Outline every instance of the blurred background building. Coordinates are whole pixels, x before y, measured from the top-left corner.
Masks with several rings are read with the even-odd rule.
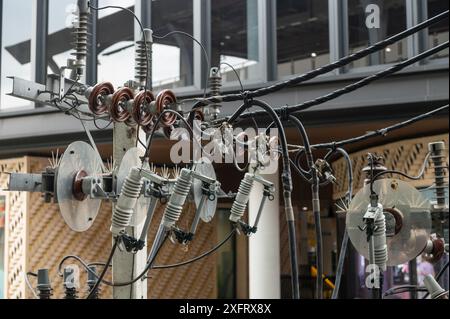
[[[223,93],[240,90],[236,75],[227,64],[234,67],[246,88],[253,89],[315,69],[401,31],[448,9],[448,0],[215,0],[92,0],[92,4],[100,7],[112,4],[131,8],[158,37],[177,29],[191,34],[203,43],[213,66],[220,66],[223,78]],[[12,90],[9,75],[44,83],[47,74],[57,73],[70,56],[71,47],[70,22],[76,0],[35,0],[25,1],[3,0],[0,5],[0,89],[0,163],[4,169],[27,170],[41,168],[53,149],[63,150],[71,141],[87,139],[79,122],[51,108],[33,104],[6,95]],[[314,143],[351,137],[400,121],[448,103],[448,49],[391,77],[305,112],[301,115]],[[99,260],[106,257],[109,237],[89,255],[89,242],[75,246],[70,242],[56,244],[52,238],[54,231],[68,232],[55,208],[45,206],[39,198],[0,194],[0,297],[29,297],[18,268],[14,274],[12,262],[22,265],[22,272],[39,266],[56,267],[54,262],[71,248]],[[259,248],[239,237],[193,272],[199,276],[189,291],[173,290],[174,282],[153,293],[152,297],[285,297],[290,295],[289,266],[283,216],[276,215],[271,226],[278,239],[270,241],[256,241],[257,246],[278,249],[271,272],[277,275],[266,286],[256,283],[255,265],[265,256],[251,254]],[[353,64],[304,84],[264,97],[273,106],[299,103],[333,91],[448,40],[448,20]],[[112,9],[93,14],[87,72],[88,85],[108,80],[118,87],[134,75],[134,41],[137,28],[131,15]],[[202,94],[209,71],[200,48],[188,38],[175,34],[163,39],[155,37],[153,51],[153,91],[172,88],[180,98]],[[422,161],[428,140],[448,138],[448,112],[387,136],[352,145],[349,149],[356,168],[364,164],[364,154],[369,150],[384,154],[390,164],[409,161],[410,167],[418,167]],[[302,296],[313,296],[310,266],[314,259],[314,236],[309,235],[310,188],[296,178],[294,199],[298,214],[300,261],[302,268]],[[322,191],[322,201],[327,274],[332,280],[343,224],[337,217],[334,203],[341,195],[339,187],[329,188]],[[91,126],[94,137],[105,160],[112,155],[112,129],[99,130]],[[197,248],[202,251],[227,233],[227,221],[219,219]],[[381,28],[369,30],[366,25],[366,6],[377,3],[381,10]],[[237,189],[236,180],[225,166],[216,168],[226,191]],[[168,163],[168,143],[156,143],[152,160],[161,164]],[[342,294],[350,297],[359,289],[357,279],[347,276]],[[49,225],[37,235],[32,232],[42,216],[47,216]],[[43,255],[31,240],[36,240],[53,252],[55,256]],[[301,142],[295,131],[287,128],[291,143]],[[230,114],[238,105],[223,104],[223,114]],[[416,185],[424,188],[432,184],[431,179],[425,179]],[[183,276],[178,273],[164,274],[157,278]],[[231,203],[222,203],[221,210],[226,212]],[[14,220],[8,218],[19,212],[23,214]],[[15,221],[17,229],[5,230]],[[106,208],[102,221],[109,222]],[[346,274],[355,274],[354,269],[347,268]],[[96,237],[94,231],[85,236]],[[81,241],[79,237],[71,237],[73,241]],[[166,252],[168,258],[176,252]]]

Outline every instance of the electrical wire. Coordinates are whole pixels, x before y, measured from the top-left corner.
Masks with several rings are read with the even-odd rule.
[[[153,266],[149,269],[155,269],[153,270],[162,269],[168,269],[180,267],[185,266],[198,261],[210,255],[215,252],[219,249],[230,240],[237,230],[235,227],[221,242],[208,251],[196,257],[186,261],[174,264],[168,265],[159,265]]]
[[[207,62],[208,68],[208,74],[205,78],[204,91],[204,96],[202,97],[206,98],[207,92],[209,73],[210,68],[211,70],[211,63],[207,51],[205,47],[202,43],[189,33],[177,30],[174,30],[162,36],[153,35],[154,38],[159,39],[163,39],[174,34],[178,34],[183,35],[191,39],[195,42],[201,47],[204,57],[205,61]]]
[[[146,95],[150,88],[149,87],[151,84],[149,80],[149,49],[145,32],[145,29],[141,21],[132,10],[124,7],[111,5],[97,8],[90,5],[90,3],[87,5],[92,9],[98,11],[108,9],[118,9],[127,12],[132,15],[139,26],[142,34],[146,57],[146,69],[147,69],[146,73],[144,91],[144,95]],[[138,124],[136,147],[138,143],[145,147],[145,144],[141,141],[139,131],[140,133],[140,127]],[[109,127],[110,123],[106,128]]]
[[[346,145],[352,144],[366,140],[372,138],[379,136],[386,136],[389,132],[400,129],[413,124],[420,121],[433,116],[449,108],[449,104],[447,104],[431,111],[420,115],[399,123],[371,132],[365,134],[360,136],[344,140],[334,142],[317,144],[312,146],[312,148],[317,149],[327,149],[331,148],[342,147]]]
[[[362,88],[378,80],[383,79],[408,67],[449,47],[449,40],[435,47],[402,62],[396,64],[386,69],[376,73],[356,82],[318,98],[304,102],[300,104],[287,107],[279,108],[274,109],[277,114],[280,115],[284,113],[292,114],[298,112],[303,111],[338,98]],[[239,118],[243,119],[264,115],[264,112],[252,112],[244,114]]]
[[[241,94],[243,94],[245,90],[244,89],[243,83],[238,72],[237,71],[230,63],[225,62],[221,62],[220,65],[225,65],[232,69],[232,70],[235,74],[237,78],[240,85],[241,90]]]
[[[250,99],[263,96],[283,89],[287,87],[294,86],[335,70],[374,53],[382,50],[389,46],[426,28],[448,18],[449,11],[447,10],[417,25],[390,37],[375,44],[343,58],[335,62],[301,75],[285,81],[279,82],[271,86],[252,91],[246,92],[246,97]],[[228,102],[239,101],[243,99],[243,94],[230,94],[217,97],[213,97],[199,101],[199,105],[215,104],[223,102]]]
[[[382,176],[388,174],[393,174],[400,175],[408,179],[413,180],[418,180],[422,178],[425,172],[426,168],[428,164],[431,154],[429,151],[426,156],[421,168],[417,176],[411,176],[403,172],[395,170],[390,170],[382,171],[372,176],[371,177],[370,186],[370,190],[371,194],[375,194],[373,187],[374,184],[377,179]]]
[[[435,277],[435,279],[438,283],[439,282],[441,278],[444,274],[447,269],[448,269],[449,265],[449,261],[446,262],[446,263],[438,273]],[[429,295],[429,292],[427,292],[422,299],[426,299]]]
[[[315,225],[316,243],[316,266],[317,270],[316,285],[316,299],[323,299],[323,278],[324,274],[323,267],[323,243],[321,221],[320,210],[319,187],[319,180],[314,163],[314,158],[312,152],[308,135],[302,122],[296,117],[290,114],[289,118],[289,122],[293,123],[298,130],[303,141],[308,166],[312,181],[311,185],[313,213]]]
[[[283,187],[284,206],[288,228],[289,246],[291,269],[291,276],[293,293],[293,297],[299,296],[299,287],[298,264],[296,232],[294,211],[292,205],[292,193],[293,187],[290,166],[290,161],[286,133],[283,127],[281,120],[287,120],[288,118],[279,118],[271,106],[261,100],[245,100],[243,105],[232,115],[228,123],[231,124],[249,108],[254,107],[258,107],[264,110],[265,113],[269,115],[277,127],[282,151],[282,164],[283,170],[281,175],[281,179]]]
[[[148,270],[167,269],[176,268],[188,265],[198,261],[214,253],[230,240],[237,230],[235,227],[222,241],[206,252],[196,257],[189,260],[174,264],[168,265],[160,265],[152,266],[146,269],[144,275]],[[98,266],[102,266],[106,268],[112,265],[107,266],[107,263],[97,262],[87,263],[82,259],[78,256],[72,255],[68,255],[63,258],[60,262],[58,269],[58,274],[63,277],[62,270],[62,266],[66,261],[70,259],[74,259],[78,261],[85,269],[88,272],[98,279],[100,277],[89,267],[94,265]],[[114,287],[129,285],[133,283],[141,278],[149,278],[145,276],[138,277],[131,282],[125,283],[113,283],[109,281],[102,279],[101,283]],[[153,264],[152,260],[149,264]],[[161,246],[159,249],[161,249],[162,245]]]
[[[92,299],[96,293],[98,289],[98,288],[107,272],[112,261],[114,255],[117,248],[119,238],[115,237],[114,239],[114,243],[109,256],[107,260],[106,264],[97,280],[95,284],[86,298],[87,299]]]
[[[342,277],[344,264],[348,245],[349,240],[349,236],[346,228],[345,228],[340,250],[339,258],[337,267],[336,272],[335,287],[333,291],[331,299],[337,299],[339,295],[339,291]],[[337,148],[336,151],[342,155],[346,162],[347,166],[348,181],[347,202],[349,204],[353,197],[353,167],[351,159],[349,155],[345,150],[341,148]]]
[[[421,287],[413,285],[402,285],[400,286],[394,287],[384,292],[383,296],[386,297],[394,295],[408,292],[412,291],[421,292],[427,291],[426,287]]]
[[[35,299],[39,299],[38,295],[35,290],[32,286],[29,280],[28,276],[32,275],[31,276],[37,277],[37,274],[30,272],[26,272],[28,273],[24,273],[24,279],[27,286],[32,293]]]

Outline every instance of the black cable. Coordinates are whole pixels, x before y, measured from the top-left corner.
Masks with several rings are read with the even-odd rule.
[[[86,299],[92,299],[92,297],[96,294],[97,290],[108,270],[109,266],[111,263],[117,247],[119,238],[115,237],[114,239],[114,243],[109,256],[107,260],[106,264],[96,282],[94,286],[91,290],[89,294]]]
[[[163,39],[171,35],[176,34],[184,35],[184,36],[188,37],[198,44],[201,47],[203,54],[208,66],[208,76],[205,77],[204,98],[206,98],[207,92],[208,82],[209,76],[209,72],[211,68],[211,63],[206,49],[202,43],[193,36],[190,34],[186,32],[175,30],[174,30],[162,36],[159,36],[153,35],[154,38],[159,39]]]
[[[443,267],[438,273],[435,277],[435,279],[438,283],[439,281],[447,269],[448,269],[449,265],[449,261],[447,261],[447,262]],[[427,292],[422,299],[426,299],[429,295],[429,292]]]
[[[394,287],[384,292],[383,296],[386,297],[407,292],[414,291],[419,292],[426,291],[428,290],[424,287],[421,287],[413,285],[402,285],[400,286]]]
[[[113,283],[109,281],[102,279],[102,283],[113,287],[117,287],[130,285],[145,276],[141,275],[146,273],[150,270],[164,269],[168,269],[180,267],[193,263],[206,257],[210,255],[222,247],[225,243],[229,241],[236,232],[236,228],[234,228],[221,242],[208,251],[192,259],[182,262],[176,264],[168,265],[162,265],[152,266],[145,269],[143,273],[132,281],[124,283]],[[63,275],[61,270],[63,263],[69,259],[74,259],[78,261],[86,270],[99,280],[99,276],[89,267],[95,265],[100,266],[104,266],[105,268],[111,267],[111,264],[107,267],[105,263],[99,262],[95,262],[87,264],[85,261],[78,256],[72,255],[68,255],[63,258],[60,263],[58,267],[58,273],[61,277]],[[162,244],[156,254],[157,256],[162,246]],[[154,260],[153,260],[148,264],[152,265]]]
[[[264,110],[271,118],[277,127],[282,151],[282,164],[283,170],[281,175],[281,179],[283,187],[283,195],[285,207],[286,220],[287,220],[289,236],[289,245],[291,268],[291,275],[293,294],[294,297],[298,295],[296,291],[299,291],[298,261],[295,222],[295,218],[292,205],[292,197],[291,197],[293,186],[290,165],[289,151],[287,141],[286,134],[281,121],[271,106],[264,102],[259,100],[246,100],[242,106],[236,111],[230,119],[228,123],[232,124],[244,112],[249,108],[256,106]],[[288,120],[286,116],[283,120]]]
[[[240,85],[241,90],[241,94],[244,93],[245,90],[244,89],[243,82],[242,82],[239,74],[235,68],[229,63],[225,62],[221,62],[220,65],[225,65],[232,69],[232,70],[235,74],[237,78]]]
[[[271,86],[253,91],[246,92],[247,98],[254,98],[263,96],[280,90],[290,86],[296,85],[315,78],[319,76],[340,68],[362,58],[384,49],[390,45],[397,42],[426,28],[448,18],[449,12],[448,10],[410,28],[391,37],[343,58],[335,62],[304,74],[285,81],[279,82]],[[214,104],[224,102],[230,102],[242,100],[242,94],[230,94],[223,96],[205,99],[200,101],[203,104]]]
[[[438,108],[431,111],[412,118],[385,128],[370,132],[360,136],[348,139],[335,142],[312,145],[312,148],[317,149],[325,149],[337,147],[342,147],[346,145],[355,143],[363,141],[373,137],[382,136],[386,136],[390,132],[413,124],[422,120],[433,116],[436,114],[441,112],[446,109],[450,109],[448,104]]]
[[[439,281],[447,269],[448,269],[449,265],[449,261],[447,261],[447,262],[439,272],[436,276],[436,281]]]
[[[398,72],[408,67],[449,47],[449,43],[448,41],[444,43],[417,55],[409,59],[394,65],[386,69],[376,73],[361,80],[323,96],[302,103],[298,105],[289,106],[288,108],[277,108],[273,110],[279,115],[286,111],[290,114],[306,110],[310,108],[327,102],[360,89],[378,80],[382,79]],[[244,119],[250,117],[260,116],[264,115],[264,112],[253,112],[242,115],[240,119]]]
[[[148,157],[149,156],[149,152],[151,148],[152,142],[156,132],[156,129],[162,120],[163,117],[168,113],[174,114],[175,115],[181,120],[188,130],[189,131],[192,142],[192,143],[196,142],[201,151],[203,155],[209,155],[204,149],[200,142],[195,138],[193,130],[186,119],[178,112],[174,110],[169,109],[165,109],[159,116],[156,121],[154,125],[150,135],[145,146],[145,150],[144,157]]]
[[[236,232],[236,228],[234,228],[221,242],[214,247],[208,251],[196,257],[186,261],[174,264],[168,265],[160,265],[152,266],[151,269],[168,269],[180,267],[193,263],[202,259],[210,255],[222,247],[223,245],[229,241]]]
[[[319,187],[319,180],[316,169],[308,135],[302,122],[296,117],[290,114],[289,120],[298,130],[303,141],[308,166],[312,180],[311,186],[312,194],[312,202],[315,225],[316,243],[316,266],[317,270],[316,285],[316,299],[323,299],[323,243],[321,221],[320,210]]]
[[[428,164],[428,161],[431,155],[431,153],[427,153],[424,162],[418,175],[416,176],[411,176],[403,172],[395,170],[390,170],[382,171],[378,173],[373,176],[371,176],[370,186],[370,190],[371,194],[375,194],[373,187],[374,184],[377,179],[382,176],[388,174],[393,174],[400,175],[408,179],[413,180],[418,180],[422,178],[425,172],[426,168]]]
[[[331,299],[337,299],[339,295],[339,292],[342,276],[345,259],[348,245],[349,237],[348,233],[346,228],[345,228],[340,250],[339,258],[337,267],[336,272],[335,287],[333,291]],[[351,159],[349,155],[345,150],[341,148],[337,148],[335,151],[343,155],[347,165],[348,183],[347,199],[347,203],[349,203],[353,196],[353,167]]]

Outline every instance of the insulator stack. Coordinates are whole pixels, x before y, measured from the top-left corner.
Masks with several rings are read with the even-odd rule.
[[[433,162],[435,175],[435,186],[436,202],[439,207],[444,207],[446,203],[446,190],[447,188],[445,184],[446,171],[447,167],[445,164],[445,142],[437,142],[435,143],[429,143],[429,150],[431,154],[431,158]]]
[[[239,189],[234,202],[231,209],[231,213],[229,219],[235,223],[239,221],[242,217],[244,215],[251,191],[254,183],[254,179],[251,174],[247,173],[244,177],[240,184]]]
[[[92,271],[88,271],[88,278],[87,280],[88,290],[89,295],[95,286],[98,279],[96,276],[97,275],[96,268],[95,266],[91,266],[88,268]],[[92,293],[92,298],[90,299],[99,299],[100,288],[98,287],[95,292]]]
[[[386,266],[388,258],[387,246],[386,241],[386,228],[385,217],[384,213],[380,213],[375,221],[375,228],[373,236],[374,243],[374,247],[375,263],[381,270],[386,271]]]
[[[129,226],[134,210],[137,201],[140,195],[143,184],[141,177],[140,172],[138,168],[133,168],[130,172],[125,181],[122,187],[121,193],[118,200],[113,213],[112,220],[111,231],[114,235],[118,235],[125,231],[125,228]]]
[[[164,213],[163,222],[164,226],[168,227],[172,227],[179,219],[181,215],[182,211],[188,195],[190,191],[192,183],[191,171],[187,169],[182,169],[178,178],[175,184],[174,189]]]
[[[220,69],[216,67],[212,67],[210,71],[209,83],[210,95],[213,96],[220,96],[221,92],[222,84],[222,79],[220,71]],[[209,115],[212,119],[217,119],[220,113],[221,104],[214,104],[209,107],[209,112],[205,110],[205,113]]]
[[[38,270],[37,279],[37,287],[39,299],[50,299],[52,295],[52,290],[49,277],[49,270],[47,269],[40,269]]]
[[[75,284],[74,269],[72,268],[65,268],[63,274],[65,293],[64,299],[76,299],[78,298],[77,294],[77,290]]]
[[[141,89],[150,89],[151,83],[146,83],[151,77],[148,71],[152,69],[151,66],[152,61],[151,58],[152,54],[153,32],[149,29],[145,29],[141,40],[136,42],[135,51],[135,80],[140,90]]]
[[[86,60],[88,49],[88,39],[89,35],[88,31],[90,10],[89,8],[88,1],[84,0],[79,0],[78,3],[79,15],[78,20],[74,27],[73,31],[74,39],[73,46],[74,44],[75,52],[71,54],[76,57],[76,66],[78,75],[82,75],[86,64]]]

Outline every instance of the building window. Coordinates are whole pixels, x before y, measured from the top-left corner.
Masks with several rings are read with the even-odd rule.
[[[135,55],[134,36],[134,18],[130,13],[117,9],[106,9],[98,12],[97,36],[98,64],[98,82],[110,82],[116,87],[122,86],[129,80],[134,80]],[[121,6],[134,11],[135,0],[99,0],[99,7],[111,5]]]
[[[74,52],[72,43],[73,41],[72,29],[77,13],[77,0],[49,0],[48,19],[47,53],[47,70],[48,74],[60,74],[60,68],[67,65],[67,60],[75,57],[70,54]]]
[[[260,81],[263,79],[261,58],[259,50],[260,42],[259,35],[258,10],[260,1],[256,0],[229,0],[225,1],[211,1],[211,52],[212,66],[218,66],[223,62],[227,63],[234,67],[238,73],[242,81]],[[221,67],[224,82],[235,82],[237,79],[235,73],[226,65],[222,63]]]
[[[351,53],[358,51],[400,32],[405,30],[407,26],[406,15],[406,5],[405,0],[348,0],[348,7],[349,35],[349,48]],[[364,59],[359,60],[350,65],[353,68],[392,63],[407,59],[407,40],[405,39],[388,47],[384,50],[373,54]],[[373,10],[373,4],[378,10]]]
[[[153,68],[152,73],[154,90],[169,89],[192,86],[194,85],[194,44],[192,39],[180,34],[174,34],[162,39],[157,38],[165,35],[173,31],[181,31],[192,36],[194,31],[193,22],[193,0],[187,0],[183,1],[175,0],[157,0],[152,2],[151,11],[152,15],[151,19],[154,33],[157,37],[154,38],[153,53],[153,60],[159,63],[153,63]]]
[[[304,73],[329,63],[330,62],[329,39],[328,4],[328,0],[277,0],[277,44],[278,66],[278,73],[279,77],[283,77],[291,75]]]
[[[429,47],[435,47],[449,40],[449,25],[447,19],[439,23],[434,25],[429,28]],[[428,17],[430,18],[435,16],[449,9],[449,0],[428,0]],[[433,59],[447,57],[449,56],[449,48],[438,53],[432,57]]]
[[[6,78],[9,76],[16,76],[27,80],[31,80],[31,68],[30,57],[32,21],[32,10],[31,1],[3,0],[0,4],[2,7],[2,24],[0,28],[1,36],[1,64],[0,68],[1,72],[1,89],[0,110],[30,106],[29,102],[6,95],[12,91],[12,80]]]

